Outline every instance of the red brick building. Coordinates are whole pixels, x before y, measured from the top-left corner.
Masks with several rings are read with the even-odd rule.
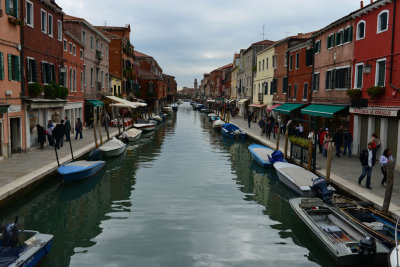
[[[163,80],[166,87],[167,101],[167,103],[171,103],[177,101],[177,83],[174,76],[163,74]]]

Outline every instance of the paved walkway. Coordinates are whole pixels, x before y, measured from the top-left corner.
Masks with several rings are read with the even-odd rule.
[[[360,176],[362,167],[357,155],[353,155],[352,157],[347,156],[335,157],[335,151],[333,151],[331,173],[331,177],[332,183],[359,198],[365,200],[373,201],[377,207],[382,207],[385,193],[385,188],[380,185],[383,176],[381,172],[379,163],[378,161],[373,169],[371,181],[372,190],[366,189],[365,186],[366,176],[364,179],[361,186],[358,185],[358,177]],[[246,131],[250,137],[267,146],[274,148],[276,147],[276,140],[272,138],[269,139],[264,136],[260,136],[260,128],[257,123],[251,123],[251,128],[248,127],[248,122],[241,117],[230,118],[231,123],[235,124]],[[394,217],[400,217],[400,183],[397,181],[400,177],[400,172],[395,170],[394,185],[390,210]],[[327,159],[317,152],[317,175],[326,176],[326,167]],[[284,136],[281,134],[280,145],[280,149],[284,151]],[[288,153],[290,153],[290,142],[289,140]]]
[[[0,161],[0,201],[3,200],[14,193],[39,180],[45,176],[54,172],[58,168],[54,148],[46,145],[44,149],[40,149],[36,148],[24,153],[13,154],[11,158]],[[95,146],[93,130],[91,127],[83,130],[83,139],[75,140],[71,134],[72,147],[74,152],[74,158],[77,158],[91,151]],[[60,163],[61,164],[71,161],[71,156],[69,142],[64,141],[64,145],[61,149],[57,150]],[[118,128],[113,128],[109,127],[110,138],[118,134]],[[107,136],[103,126],[102,128],[102,135],[103,141],[107,141]],[[96,136],[99,142],[100,137]]]

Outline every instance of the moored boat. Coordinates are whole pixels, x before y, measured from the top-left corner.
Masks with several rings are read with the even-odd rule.
[[[320,243],[337,265],[343,266],[347,265],[368,266],[382,266],[386,262],[386,258],[389,250],[378,240],[376,240],[363,229],[351,221],[338,210],[316,198],[295,198],[289,200],[290,205],[311,232],[314,239]]]
[[[214,122],[213,120],[212,127],[215,129],[221,129],[222,125],[226,123],[225,122],[221,120],[215,120]]]
[[[273,163],[278,162],[286,162],[283,158],[282,152],[278,150],[274,155],[274,150],[268,147],[262,145],[256,144],[251,144],[248,148],[252,156],[252,157],[260,166],[265,167],[273,167]],[[276,155],[275,157],[273,156]]]
[[[221,132],[222,134],[231,138],[235,138],[244,139],[247,137],[247,133],[235,125],[230,123],[226,123],[221,126]]]
[[[126,150],[127,146],[126,144],[119,140],[114,137],[111,140],[105,143],[99,147],[99,149],[104,157],[108,158],[120,155],[121,154]]]
[[[171,106],[166,106],[162,108],[163,112],[170,113],[174,110],[173,109]]]
[[[285,162],[277,162],[273,164],[273,165],[278,175],[279,180],[284,184],[297,193],[301,196],[306,197],[314,197],[318,193],[317,190],[313,190],[314,183],[320,180],[325,180],[320,178],[320,177],[309,171],[297,165]],[[334,188],[330,186],[327,186],[327,190],[331,193],[335,192]]]
[[[79,160],[80,161],[75,161],[65,164],[61,166],[57,169],[57,172],[61,175],[65,182],[69,183],[80,180],[89,178],[99,172],[105,165],[105,161],[100,161],[102,160],[97,161]]]
[[[173,111],[176,111],[174,112],[178,111],[178,104],[172,104],[171,106]]]
[[[2,226],[2,234],[0,242],[0,266],[7,266],[18,267],[16,266],[32,267],[37,266],[49,252],[51,248],[54,236],[50,234],[44,234],[31,230],[18,230],[17,218],[14,223],[7,223]],[[27,240],[21,243],[19,238],[19,234],[23,234]]]
[[[142,133],[142,130],[134,128],[132,128],[128,130],[123,132],[121,136],[122,141],[123,140],[127,140],[129,142],[133,142],[139,139]]]
[[[152,123],[149,121],[142,119],[138,119],[136,124],[135,122],[134,127],[143,131],[151,131],[155,130],[156,124]]]

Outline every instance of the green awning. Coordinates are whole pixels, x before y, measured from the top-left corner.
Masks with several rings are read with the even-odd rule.
[[[91,104],[95,107],[99,107],[104,106],[104,103],[102,101],[96,100],[87,100],[87,102]]]
[[[323,117],[332,118],[335,113],[340,111],[346,108],[346,106],[341,106],[325,105],[321,105],[313,104],[302,109],[301,112],[303,114],[307,114],[309,115]]]
[[[273,111],[286,114],[290,114],[291,112],[292,111],[299,108],[303,106],[303,104],[293,103],[285,103],[271,110]]]

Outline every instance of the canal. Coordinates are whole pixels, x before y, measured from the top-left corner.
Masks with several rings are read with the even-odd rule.
[[[310,234],[288,205],[288,198],[295,196],[278,182],[275,171],[263,169],[254,164],[247,149],[248,141],[237,142],[227,139],[210,127],[207,116],[191,109],[188,103],[184,103],[175,114],[162,123],[153,135],[145,136],[128,148],[125,156],[108,161],[106,170],[94,177],[81,183],[60,184],[57,176],[51,177],[50,181],[0,213],[3,221],[12,220],[18,214],[20,225],[25,229],[34,229],[44,233],[50,233],[55,236],[52,250],[40,266],[255,266],[333,266],[325,252],[311,239]]]

